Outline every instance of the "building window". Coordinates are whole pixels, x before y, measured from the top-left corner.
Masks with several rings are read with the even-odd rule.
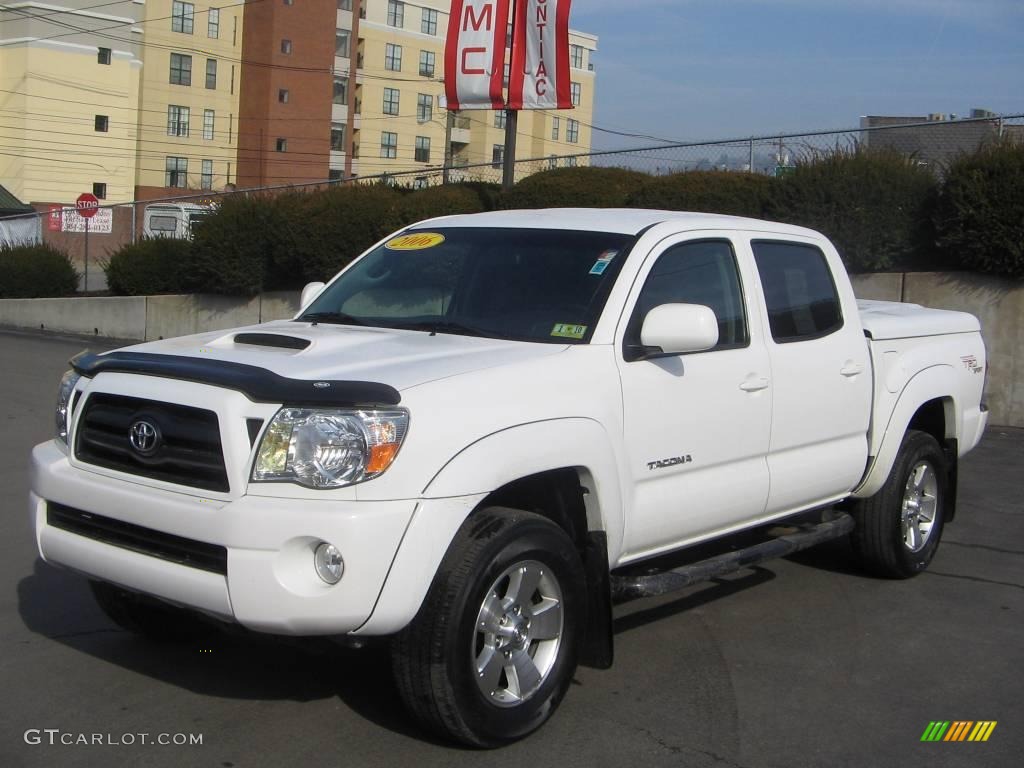
[[[350,45],[351,31],[346,29],[336,29],[336,42],[335,55],[341,57],[346,58],[350,57]]]
[[[172,24],[172,31],[182,33],[193,34],[194,12],[194,5],[190,3],[179,2],[178,0],[174,0],[172,4],[172,12],[171,16]]]
[[[98,64],[107,65],[111,64],[111,48],[98,47],[97,62]]]
[[[278,152],[287,152],[287,138],[276,138],[275,149]]]
[[[421,18],[421,33],[436,36],[437,32],[438,11],[434,9],[423,8]]]
[[[553,169],[557,168],[558,162],[556,155],[550,155],[548,159],[548,168]]]
[[[385,52],[385,69],[391,71],[400,71],[402,64],[402,46],[388,43]]]
[[[211,109],[205,109],[203,116],[203,140],[214,140],[215,115],[215,111]]]
[[[333,84],[333,98],[332,100],[334,104],[345,105],[347,104],[347,94],[348,78],[342,77],[334,77]]]
[[[387,25],[400,28],[404,26],[404,19],[405,3],[398,0],[389,0],[387,11]]]
[[[419,93],[417,96],[417,122],[422,123],[429,122],[432,118],[432,111],[433,99],[432,95]]]
[[[187,169],[187,158],[181,157],[174,157],[168,156],[166,160],[165,187],[175,187],[182,188],[186,187]]]
[[[94,120],[94,130],[97,132],[109,132],[109,116],[103,115],[95,115]]]
[[[556,141],[559,140],[560,124],[560,117],[552,117],[552,122],[551,139]]]
[[[352,7],[352,0],[337,0],[337,9],[342,10],[351,11]]]
[[[330,149],[336,151],[345,151],[345,137],[346,123],[332,123],[330,138]]]
[[[188,86],[191,86],[192,57],[188,55],[170,53],[170,83]]]
[[[496,110],[494,114],[494,127],[498,129],[505,129],[507,120],[507,113],[503,110]]]
[[[380,156],[383,158],[397,158],[397,133],[391,132],[381,132],[381,145]]]
[[[293,5],[294,0],[283,0],[283,4],[289,6]]]
[[[201,190],[211,190],[213,185],[213,161],[208,159],[203,159],[201,167]]]
[[[186,137],[189,135],[189,128],[190,108],[185,106],[169,105],[168,109],[167,136]]]
[[[92,192],[95,197],[101,200],[106,199],[107,195],[107,183],[102,183],[94,182],[92,185]]]
[[[435,72],[435,53],[430,51],[424,51],[420,50],[419,67],[419,75],[426,77],[433,77]]]
[[[206,64],[206,74],[205,85],[206,89],[216,89],[217,79],[217,59],[207,59]]]
[[[215,8],[211,8],[208,12],[208,38],[215,39],[219,38],[219,9]]]
[[[502,166],[504,155],[504,145],[500,144],[494,144],[492,147],[492,167],[497,168]]]
[[[383,114],[388,115],[397,116],[399,113],[399,90],[392,88],[384,88],[383,103]]]
[[[339,181],[343,179],[343,175],[344,171],[341,169],[329,169],[328,176],[328,181]]]
[[[581,94],[581,84],[576,82],[571,82],[571,101],[572,105],[576,106],[580,106]]]
[[[574,156],[570,156],[565,158],[565,163],[566,167],[577,167],[577,158]]]
[[[579,139],[579,122],[571,118],[567,120],[566,140],[570,143],[577,143]]]
[[[423,162],[425,163],[430,161],[430,137],[417,136],[415,139],[415,149],[414,158],[416,162]]]
[[[289,103],[289,89],[279,89],[278,95],[278,99],[280,103]]]
[[[571,65],[573,68],[582,69],[584,62],[584,50],[582,46],[578,45],[570,45],[570,53]]]
[[[282,39],[280,47],[281,53],[286,54],[291,54],[292,50],[292,43],[290,39]]]

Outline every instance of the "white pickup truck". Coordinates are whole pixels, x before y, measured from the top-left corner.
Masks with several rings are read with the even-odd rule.
[[[955,510],[957,459],[977,444],[985,427],[985,348],[974,316],[904,304],[857,301],[834,246],[814,230],[750,219],[659,211],[554,209],[451,216],[412,225],[372,247],[327,284],[308,285],[295,319],[142,344],[105,354],[78,356],[60,386],[55,439],[34,448],[30,506],[42,558],[88,576],[101,607],[124,627],[164,635],[195,614],[278,635],[390,636],[397,685],[411,713],[426,726],[471,745],[495,746],[520,738],[546,721],[565,693],[578,663],[608,667],[612,656],[611,603],[662,592],[847,534],[858,559],[875,574],[903,579],[926,569]]]

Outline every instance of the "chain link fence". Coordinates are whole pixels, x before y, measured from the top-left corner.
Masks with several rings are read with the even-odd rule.
[[[554,168],[588,166],[625,168],[657,175],[694,171],[716,170],[783,176],[799,163],[861,147],[890,149],[903,153],[942,176],[946,165],[960,155],[974,151],[986,143],[1000,139],[1024,143],[1024,114],[995,115],[988,113],[961,119],[945,119],[937,114],[913,123],[904,118],[863,118],[858,128],[746,137],[682,143],[669,143],[540,158],[516,159],[514,176],[517,182],[535,173]],[[68,251],[80,272],[88,272],[88,278],[81,290],[105,290],[105,278],[97,262],[128,242],[133,242],[144,236],[145,209],[164,204],[209,206],[226,194],[270,195],[285,191],[326,189],[341,184],[382,182],[418,189],[447,183],[470,182],[502,183],[501,162],[424,167],[414,170],[359,177],[355,179],[272,186],[219,192],[205,191],[158,199],[102,206],[92,226],[92,252],[87,254],[84,227],[73,207],[54,206],[22,216],[0,217],[0,248],[16,244],[46,242]]]

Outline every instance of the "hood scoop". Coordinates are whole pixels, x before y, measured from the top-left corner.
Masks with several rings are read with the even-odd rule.
[[[244,344],[256,346],[281,348],[295,350],[303,350],[309,347],[311,343],[309,339],[270,333],[238,333],[233,338],[233,343],[238,344]]]

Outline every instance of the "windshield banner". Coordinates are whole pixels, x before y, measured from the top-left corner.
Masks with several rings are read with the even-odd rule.
[[[571,0],[517,0],[515,9],[508,108],[516,110],[527,109],[572,109],[569,64],[569,51],[568,32]]]
[[[504,108],[503,89],[504,61],[509,11],[509,0],[452,0],[445,50],[445,93],[447,110]]]

